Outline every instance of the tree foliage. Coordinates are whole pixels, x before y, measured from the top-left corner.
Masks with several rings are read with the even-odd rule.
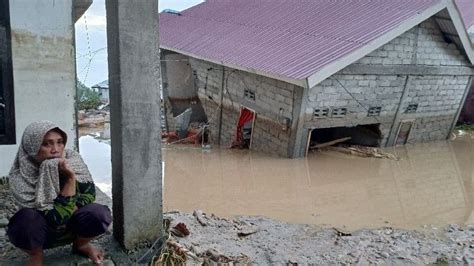
[[[93,90],[85,85],[81,82],[77,80],[77,94],[78,104],[79,110],[92,109],[97,109],[97,107],[101,104],[99,92]]]

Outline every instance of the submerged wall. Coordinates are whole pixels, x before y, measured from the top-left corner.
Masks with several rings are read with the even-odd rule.
[[[229,147],[235,138],[237,125],[241,107],[245,107],[255,111],[257,116],[253,130],[251,149],[287,157],[292,148],[291,139],[296,130],[296,124],[294,120],[295,105],[301,96],[301,88],[291,84],[250,73],[220,66],[200,60],[190,59],[191,65],[196,74],[199,96],[208,118],[211,132],[211,139],[214,144],[219,142],[219,121],[221,121],[220,138],[220,144],[225,147]],[[221,93],[223,93],[222,100],[222,119],[220,119],[220,113]]]
[[[380,124],[380,129],[382,133],[382,145],[393,145],[401,121],[414,119],[414,124],[408,142],[429,141],[446,139],[459,109],[471,75],[470,64],[455,44],[445,42],[442,33],[432,20],[427,20],[368,55],[352,65],[342,70],[308,91],[304,129],[316,128],[345,127],[368,124]],[[369,111],[380,107],[380,113],[373,116],[369,115]],[[345,115],[337,115],[344,111]]]

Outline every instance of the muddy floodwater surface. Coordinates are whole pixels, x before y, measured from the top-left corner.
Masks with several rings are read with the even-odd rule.
[[[292,223],[336,226],[350,230],[388,226],[410,229],[418,229],[424,226],[443,226],[449,224],[474,224],[473,204],[474,192],[474,136],[461,133],[454,141],[435,142],[383,149],[394,154],[401,160],[362,158],[330,151],[310,153],[307,158],[287,159],[249,151],[218,149],[203,150],[195,147],[165,146],[162,156],[165,163],[164,186],[164,211],[178,210],[188,212],[198,209],[223,217],[242,215],[263,216]],[[111,182],[110,165],[110,146],[90,136],[80,138],[80,150],[93,175],[98,186],[110,195]]]

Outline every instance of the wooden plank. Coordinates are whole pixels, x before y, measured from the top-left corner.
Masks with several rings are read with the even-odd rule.
[[[338,139],[331,141],[319,144],[312,146],[310,146],[310,149],[314,149],[326,147],[335,145],[336,144],[345,142],[351,139],[351,137],[347,137],[339,139]]]

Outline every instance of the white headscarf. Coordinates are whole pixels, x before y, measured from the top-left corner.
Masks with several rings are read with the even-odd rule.
[[[51,130],[56,129],[63,136],[65,144],[67,140],[67,134],[51,121],[39,121],[31,124],[24,131],[21,144],[12,167],[9,174],[10,190],[14,197],[18,208],[32,208],[40,210],[45,210],[52,209],[54,200],[60,194],[60,178],[58,168],[59,159],[48,159],[39,164],[35,158],[39,151],[45,135]],[[77,181],[82,183],[93,182],[91,175],[86,165],[79,154],[72,150],[64,149],[64,157],[71,168],[75,172]]]

